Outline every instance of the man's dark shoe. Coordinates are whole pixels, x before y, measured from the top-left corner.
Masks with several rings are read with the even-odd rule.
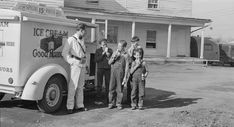
[[[67,112],[68,114],[72,114],[73,112],[73,110],[72,109],[68,109]]]
[[[84,107],[83,108],[79,108],[76,110],[81,111],[88,111],[88,109]]]

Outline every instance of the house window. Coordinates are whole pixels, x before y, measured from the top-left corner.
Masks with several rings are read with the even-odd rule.
[[[205,44],[204,46],[204,50],[209,51],[213,51],[213,46],[210,44]]]
[[[148,30],[147,31],[146,45],[146,48],[156,48],[156,31]]]
[[[148,8],[151,9],[158,9],[159,7],[159,0],[148,0]]]
[[[99,2],[99,0],[87,0],[85,1],[89,4],[98,4]]]
[[[109,43],[117,43],[118,41],[118,27],[116,26],[108,26],[108,30],[107,39]]]

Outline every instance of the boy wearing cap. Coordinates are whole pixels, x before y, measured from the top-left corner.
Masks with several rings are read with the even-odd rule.
[[[84,111],[88,110],[84,107],[83,100],[83,89],[85,80],[84,77],[85,79],[86,54],[85,50],[84,36],[86,32],[86,25],[84,24],[79,24],[77,27],[76,33],[72,36],[68,38],[67,43],[66,42],[62,52],[62,55],[65,61],[70,64],[70,81],[68,86],[68,90],[67,105],[68,113],[72,113],[74,108],[80,110]]]
[[[139,110],[142,110],[143,108],[143,101],[145,94],[145,80],[148,75],[148,67],[146,63],[143,59],[143,50],[139,48],[137,50],[136,48],[134,55],[135,59],[132,63],[130,71],[131,76],[132,74],[131,89],[132,87],[131,96],[131,102],[132,110],[135,110],[137,107],[138,105]]]
[[[130,68],[132,63],[135,59],[134,54],[135,50],[140,49],[142,49],[142,58],[144,54],[143,48],[139,45],[139,42],[140,40],[138,36],[133,36],[135,37],[132,37],[131,41],[131,45],[129,49],[128,48],[129,63],[128,77],[127,86],[127,102],[130,106],[131,102],[131,91],[132,91],[131,87],[132,75],[130,73]]]

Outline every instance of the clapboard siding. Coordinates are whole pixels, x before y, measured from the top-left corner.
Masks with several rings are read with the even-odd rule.
[[[32,2],[37,3],[44,4],[48,6],[57,7],[64,7],[64,0],[0,0],[0,8],[1,6],[1,5],[4,5],[15,6],[13,5],[19,1],[20,2]],[[3,7],[5,6],[2,6]]]
[[[159,5],[159,9],[155,10],[151,9],[148,9],[148,0],[99,0],[99,4],[87,4],[86,0],[65,0],[65,6],[69,7],[73,7],[92,8],[101,9],[117,11],[123,11],[135,13],[152,14],[159,15],[163,15],[182,16],[191,16],[192,14],[192,0],[160,0]]]
[[[106,10],[121,11],[127,11],[127,10],[122,4],[124,3],[120,3],[115,0],[99,0],[99,3],[97,4],[89,4],[85,1],[87,0],[65,0],[64,4],[66,4],[63,6],[68,7],[73,7],[88,8],[102,9]]]
[[[191,16],[192,14],[192,0],[159,0],[159,9],[148,9],[148,0],[127,0],[127,8],[130,12],[137,13],[153,14],[164,15],[182,16]],[[121,0],[116,0],[119,1],[123,1]]]
[[[167,53],[167,43],[168,29],[168,25],[157,24],[141,23],[136,23],[136,30],[135,34],[140,38],[140,44],[143,48],[146,56],[159,56],[166,57]],[[179,56],[177,55],[184,56],[189,56],[190,50],[190,27],[188,26],[180,26],[172,25],[172,31],[171,52],[171,56]],[[131,46],[130,45],[131,35],[131,29],[132,25],[130,22],[110,21],[108,26],[117,26],[118,28],[118,40],[126,40],[128,43],[127,47]],[[156,35],[156,48],[154,49],[150,48],[146,48],[147,29],[148,30],[153,30],[157,32]],[[109,43],[108,45],[115,51],[117,47],[116,44]],[[104,31],[105,27],[104,24],[100,24],[99,29],[100,27],[100,31]],[[104,37],[104,36],[100,34],[99,37]]]

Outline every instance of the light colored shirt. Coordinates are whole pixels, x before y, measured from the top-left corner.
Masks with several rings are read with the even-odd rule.
[[[85,64],[81,64],[81,61],[74,58],[71,56],[73,55],[77,57],[84,58],[85,56],[85,54],[82,49],[78,43],[80,43],[84,50],[86,50],[85,43],[84,45],[84,40],[82,39],[80,40],[77,34],[72,35],[75,37],[69,37],[67,41],[67,43],[65,43],[62,53],[62,55],[66,62],[70,64],[71,65],[77,65],[81,67],[85,67],[86,62]]]

